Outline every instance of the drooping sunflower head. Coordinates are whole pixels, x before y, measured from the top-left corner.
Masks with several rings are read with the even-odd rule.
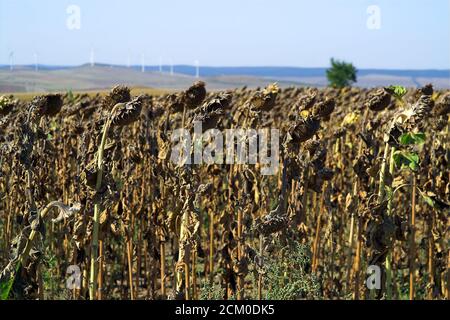
[[[145,98],[142,96],[138,96],[131,101],[127,103],[120,103],[115,106],[116,110],[112,117],[112,124],[116,126],[124,126],[132,123],[138,120],[144,103]]]
[[[206,97],[206,93],[205,82],[201,81],[197,81],[190,87],[184,92],[184,100],[186,104],[186,106],[190,109],[196,108],[198,106],[203,102]]]
[[[61,94],[49,94],[35,97],[31,102],[31,104],[35,109],[36,113],[40,116],[44,116],[45,115],[50,116],[54,116],[60,112],[63,102]]]
[[[369,94],[368,99],[365,103],[364,106],[375,112],[379,112],[387,108],[389,105],[391,101],[391,94],[383,88],[382,88],[370,93]]]
[[[107,109],[109,110],[113,108],[116,104],[121,103],[126,103],[130,101],[131,99],[131,95],[130,90],[127,86],[119,85],[118,85],[113,87],[108,95],[104,97],[103,102],[103,106]]]

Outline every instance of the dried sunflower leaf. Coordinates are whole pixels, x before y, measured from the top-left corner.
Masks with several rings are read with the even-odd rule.
[[[57,223],[63,220],[63,219],[67,219],[71,217],[76,213],[80,211],[81,207],[81,203],[76,203],[72,206],[68,206],[64,204],[61,202],[55,202],[52,207],[56,207],[59,209],[59,213],[57,217],[53,219],[52,220],[53,223]]]

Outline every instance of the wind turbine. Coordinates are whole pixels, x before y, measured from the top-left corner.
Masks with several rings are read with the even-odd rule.
[[[131,63],[130,54],[128,54],[127,59],[127,63],[126,64],[129,69],[131,65]]]
[[[145,70],[145,58],[144,53],[142,53],[141,58],[141,72],[143,72],[144,74]]]
[[[14,51],[11,51],[9,55],[10,70],[11,72],[14,68]]]
[[[173,60],[171,58],[170,60],[170,75],[173,76],[174,72]]]
[[[159,60],[159,72],[162,73],[162,58],[160,55]]]
[[[200,74],[200,67],[199,62],[200,61],[196,60],[194,62],[196,69],[196,73],[195,77],[198,78],[199,78]]]
[[[94,67],[95,63],[94,61],[95,57],[94,49],[92,48],[91,47],[90,56],[90,66],[93,67]]]

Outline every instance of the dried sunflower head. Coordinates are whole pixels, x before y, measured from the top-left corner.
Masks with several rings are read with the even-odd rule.
[[[378,112],[383,110],[387,108],[389,105],[391,101],[391,95],[383,88],[381,88],[369,94],[368,99],[365,103],[364,106],[368,108],[373,111]]]
[[[63,102],[61,94],[47,94],[47,95],[35,97],[31,102],[31,104],[35,109],[39,116],[45,116],[43,115],[52,116],[58,114],[61,109]]]
[[[231,103],[232,95],[228,93],[220,93],[216,95],[202,106],[201,110],[207,113],[213,112],[218,110],[222,110],[228,108],[229,104]]]
[[[434,101],[431,95],[422,94],[419,98],[417,102],[412,106],[410,121],[408,121],[410,126],[416,126],[421,127],[425,119],[429,117],[434,106]],[[431,89],[426,89],[425,92],[432,92],[432,86]]]
[[[275,104],[276,98],[280,91],[280,89],[277,84],[278,83],[274,83],[269,85],[263,90],[264,102],[262,109],[264,111],[268,111],[273,108]]]
[[[310,154],[311,157],[310,162],[311,164],[315,169],[317,171],[321,170],[324,166],[326,161],[327,155],[327,150],[323,144],[321,144],[318,148],[314,153],[315,154]]]
[[[216,127],[218,122],[224,113],[224,111],[229,105],[231,101],[232,95],[225,93],[219,93],[210,100],[204,103],[201,107],[196,110],[193,120],[193,122],[202,122],[202,130],[205,131]]]
[[[205,84],[203,81],[200,81],[196,82],[184,92],[184,100],[186,104],[187,107],[191,109],[196,107],[200,105],[202,103],[206,96],[206,91]]]
[[[419,98],[416,103],[409,108],[400,112],[395,115],[394,120],[389,127],[384,139],[392,146],[397,146],[399,137],[405,132],[417,129],[422,129],[425,123],[425,120],[430,117],[432,110],[434,106],[434,101],[431,95],[422,94]],[[423,90],[425,93],[430,93],[432,89],[428,88]]]
[[[113,87],[111,91],[103,100],[103,105],[108,109],[110,109],[119,103],[125,103],[130,101],[131,100],[131,96],[130,89],[126,86],[120,85],[116,85],[118,86]]]
[[[319,140],[310,140],[306,142],[305,141],[304,148],[309,151],[311,156],[313,156],[318,149],[321,145],[321,141]]]
[[[438,102],[433,110],[434,115],[437,116],[444,116],[450,113],[450,93],[446,93]]]
[[[10,98],[5,96],[1,96],[0,99],[0,115],[6,115],[11,112],[14,107],[17,103],[17,101],[13,100]]]
[[[391,247],[395,239],[396,233],[396,226],[392,218],[388,217],[384,217],[379,221],[375,221],[373,220],[368,224],[366,237],[368,238],[366,242],[367,246],[378,252],[386,252],[386,249]]]
[[[370,154],[369,150],[366,149],[362,155],[356,158],[353,162],[352,166],[354,171],[358,177],[358,178],[362,180],[364,186],[364,183],[369,181],[370,176],[367,171],[367,170],[371,168],[373,163],[374,157]]]
[[[115,106],[116,110],[115,114],[113,114],[112,120],[112,124],[118,126],[122,126],[130,124],[134,122],[139,118],[144,100],[143,96],[139,96],[128,103],[120,103]]]
[[[264,111],[268,111],[272,109],[275,104],[276,98],[280,90],[277,84],[275,83],[268,86],[262,91],[256,91],[250,99],[250,103],[258,109]]]
[[[94,190],[96,189],[97,176],[98,172],[96,167],[96,163],[95,161],[91,161],[91,162],[87,164],[80,174],[80,181],[85,185],[91,189]]]
[[[268,236],[274,233],[281,231],[287,227],[289,222],[286,216],[278,214],[279,208],[278,206],[276,209],[272,211],[266,216],[265,216],[263,220],[258,219],[255,223],[256,225],[255,227],[258,232],[264,236]]]
[[[428,84],[423,87],[419,89],[419,91],[421,94],[422,95],[432,96],[434,92],[433,86],[432,84]]]
[[[315,105],[312,112],[314,116],[316,116],[324,120],[329,120],[330,114],[334,111],[336,103],[334,99],[332,98],[328,98],[328,97],[323,101],[321,101]]]
[[[306,93],[300,96],[298,100],[295,105],[295,109],[299,110],[297,111],[307,110],[313,107],[316,100],[316,98],[318,94],[318,90],[315,88],[310,88],[312,89],[308,89]]]
[[[179,112],[183,111],[184,105],[183,101],[182,100],[182,95],[174,93],[175,94],[169,94],[166,98],[166,100],[170,110],[173,112]]]
[[[310,116],[310,115],[305,118],[301,118],[294,124],[289,128],[288,132],[292,139],[293,143],[301,143],[306,141],[313,137],[316,134],[320,127],[320,120],[316,117]]]

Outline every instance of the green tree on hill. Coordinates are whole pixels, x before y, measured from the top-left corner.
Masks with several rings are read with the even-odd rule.
[[[357,81],[356,73],[357,75],[357,69],[351,63],[347,63],[344,61],[338,61],[331,57],[331,68],[326,71],[327,78],[331,87],[338,88],[349,86],[353,83]]]

